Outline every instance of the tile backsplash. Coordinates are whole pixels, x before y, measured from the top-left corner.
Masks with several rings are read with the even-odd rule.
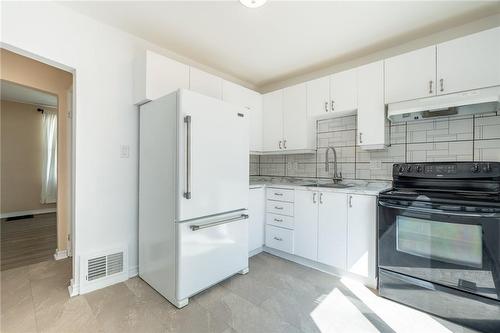
[[[332,146],[337,149],[338,167],[345,179],[391,180],[392,163],[405,162],[463,161],[500,161],[500,116],[497,112],[483,115],[455,116],[406,123],[388,124],[386,129],[387,141],[391,143],[385,150],[367,151],[356,145],[356,115],[321,120],[317,122],[317,152],[312,154],[276,155],[250,156],[250,175],[331,178],[329,174],[325,172],[325,151],[328,146]],[[332,153],[330,155],[330,173],[333,173]]]

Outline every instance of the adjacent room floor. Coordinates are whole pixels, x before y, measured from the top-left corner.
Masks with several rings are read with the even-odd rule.
[[[0,225],[1,243],[1,271],[49,260],[53,257],[57,247],[57,224],[56,213],[43,214],[36,215],[32,218],[19,219],[10,221],[6,219],[1,219]]]
[[[452,332],[473,332],[464,328],[381,298],[357,282],[337,278],[270,255],[262,253],[250,259],[250,274],[236,276],[192,298],[188,306],[180,310],[174,307],[141,280],[137,278],[81,296],[69,298],[67,288],[71,270],[71,260],[49,261],[13,269],[2,272],[1,288],[2,308],[1,323],[3,332],[151,332],[214,333],[245,332],[260,333],[287,332]]]

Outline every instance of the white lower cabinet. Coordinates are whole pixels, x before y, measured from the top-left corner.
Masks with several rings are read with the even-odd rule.
[[[317,260],[318,248],[318,192],[295,190],[295,205],[294,228],[294,254],[311,260]]]
[[[266,246],[285,252],[289,253],[293,253],[294,251],[293,235],[294,231],[292,230],[282,228],[273,226],[268,224],[266,227]]]
[[[249,252],[256,250],[260,248],[264,245],[264,236],[265,214],[265,188],[263,187],[258,188],[250,189],[249,198],[249,207],[248,212],[249,216],[248,223],[248,229],[249,233],[248,242],[249,242],[248,247]]]
[[[347,241],[348,246],[347,257],[347,270],[352,273],[368,278],[374,279],[376,270],[376,219],[377,205],[375,196],[348,194],[348,212]]]
[[[319,205],[318,224],[318,261],[324,264],[332,266],[340,269],[345,270],[347,266],[347,221],[348,215],[347,198],[347,194],[341,193],[321,193],[321,204]]]

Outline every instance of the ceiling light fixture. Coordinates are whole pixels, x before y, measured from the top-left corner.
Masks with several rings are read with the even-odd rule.
[[[249,8],[257,8],[265,4],[267,0],[240,0],[240,3],[245,6]]]

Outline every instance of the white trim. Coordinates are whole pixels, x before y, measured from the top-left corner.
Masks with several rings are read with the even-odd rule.
[[[20,216],[27,215],[34,215],[52,213],[56,212],[58,210],[55,208],[46,208],[44,209],[40,209],[21,211],[16,212],[4,213],[0,214],[0,218],[7,218]]]
[[[79,291],[79,285],[76,285],[73,278],[70,281],[70,285],[68,286],[68,290],[70,297],[73,297],[79,295],[78,289]]]
[[[327,265],[314,261],[301,257],[278,250],[265,246],[264,245],[263,251],[271,254],[285,259],[323,272],[332,275],[340,277],[348,277],[359,281],[369,288],[376,289],[377,287],[377,280],[375,277],[374,279],[365,277],[355,274]]]
[[[260,253],[264,251],[263,246],[261,246],[251,251],[249,251],[249,255],[248,256],[249,258]]]
[[[129,267],[129,271],[128,274],[129,278],[132,278],[138,276],[139,272],[138,271],[138,266],[137,265]]]
[[[68,250],[56,250],[56,252],[54,254],[54,258],[56,261],[68,258]]]

